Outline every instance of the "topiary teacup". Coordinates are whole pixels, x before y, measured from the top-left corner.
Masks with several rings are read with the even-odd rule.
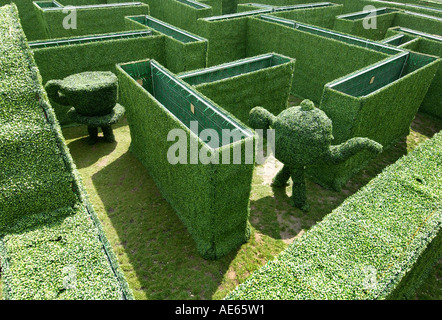
[[[118,90],[118,78],[111,72],[84,72],[72,75],[62,80],[51,80],[47,82],[45,88],[50,98],[57,103],[66,106],[73,106],[78,113],[85,116],[102,116],[111,113],[117,102]]]

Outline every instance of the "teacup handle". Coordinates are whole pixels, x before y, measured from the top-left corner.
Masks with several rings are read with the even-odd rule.
[[[69,106],[69,103],[67,98],[59,93],[59,91],[62,85],[62,81],[60,80],[51,80],[46,83],[45,88],[50,99],[58,104],[65,106]]]

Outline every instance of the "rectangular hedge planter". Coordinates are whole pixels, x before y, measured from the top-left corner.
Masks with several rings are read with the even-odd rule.
[[[108,4],[102,4],[78,6],[70,6],[67,13],[64,13],[65,7],[55,2],[52,1],[48,2],[34,2],[34,8],[41,26],[44,30],[46,38],[55,38],[79,36],[94,34],[117,32],[124,31],[125,24],[124,17],[131,15],[149,14],[149,6],[141,2],[132,2]],[[76,28],[65,28],[64,24],[66,17],[75,9],[76,11]],[[67,22],[73,23],[68,20]]]
[[[199,253],[206,259],[217,259],[244,243],[249,238],[249,200],[254,163],[254,155],[247,146],[253,146],[255,137],[251,131],[239,121],[153,60],[147,60],[116,66],[120,85],[120,98],[126,110],[132,140],[130,150],[137,156],[147,169],[165,198],[171,205],[194,239]],[[213,129],[219,134],[224,130],[231,130],[240,133],[232,140],[223,140],[221,145],[213,138],[208,143],[199,138],[204,129]],[[174,138],[168,139],[169,135],[178,130],[185,140],[185,146],[177,151],[185,157],[173,165],[168,159]],[[223,158],[227,153],[233,161],[232,153],[240,151],[241,159],[237,164],[221,164]],[[203,154],[219,155],[219,165],[214,161],[203,161],[198,158],[198,153]],[[193,121],[198,121],[198,126],[194,125]]]
[[[210,5],[202,3],[192,0],[162,0],[160,5],[162,8],[162,15],[158,17],[160,19],[170,24],[182,29],[187,30],[194,33],[198,33],[197,20],[201,18],[213,16],[213,9]]]
[[[214,101],[243,122],[248,124],[249,113],[251,109],[257,106],[265,106],[267,110],[277,115],[286,108],[291,88],[294,69],[295,67],[295,60],[278,54],[266,54],[216,66],[209,68],[190,72],[178,75],[181,79],[193,86],[200,92]]]
[[[380,8],[375,11],[363,12],[365,11],[336,16],[334,28],[337,31],[355,35],[374,40],[380,40],[384,38],[387,29],[391,27],[398,11],[397,9],[389,8]],[[376,26],[371,28],[366,28],[364,23],[372,23],[372,19],[376,19]]]
[[[255,10],[209,17],[198,19],[198,34],[209,40],[208,66],[212,66],[248,57],[247,52],[249,42],[248,35],[248,22],[249,18],[266,14],[284,14],[292,16],[299,16],[318,21],[323,20],[328,20],[328,13],[342,10],[342,7],[334,5],[328,2],[323,3],[298,5],[280,7],[264,8]],[[272,52],[272,50],[267,50],[264,52]],[[285,42],[284,39],[280,42]]]
[[[325,85],[320,107],[329,117],[333,123],[334,144],[340,144],[353,137],[367,137],[374,140],[383,145],[385,150],[410,132],[410,126],[424,98],[437,70],[440,58],[409,52],[405,52],[395,56]],[[368,154],[363,153],[353,157],[340,165],[327,165],[309,168],[308,172],[318,184],[338,190],[340,190],[351,177],[360,170],[372,159]]]
[[[206,67],[208,45],[208,41],[201,37],[181,29],[150,16],[142,15],[144,16],[132,16],[126,17],[127,25],[133,28],[144,27],[155,31],[165,36],[165,65],[167,69],[174,73],[182,72]]]
[[[296,66],[293,78],[292,93],[303,98],[307,98],[318,104],[321,99],[325,84],[336,79],[386,58],[391,53],[401,53],[400,49],[357,38],[304,24],[299,23],[295,21],[266,15],[260,17],[248,19],[246,36],[248,40],[247,51],[247,57],[270,52],[276,52],[296,59]],[[275,34],[280,35],[275,38]]]
[[[411,42],[402,44],[401,47],[421,53],[433,55],[442,58],[442,37],[437,35],[422,32],[406,28],[398,27],[389,29],[387,33],[389,35],[403,36],[407,38],[415,38],[415,40],[412,44]],[[420,111],[442,119],[442,63],[440,63],[438,70],[420,108]]]

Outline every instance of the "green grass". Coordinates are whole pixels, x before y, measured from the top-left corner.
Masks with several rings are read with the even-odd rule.
[[[198,255],[193,241],[173,210],[161,195],[145,168],[128,150],[130,142],[129,128],[125,119],[114,129],[117,142],[112,144],[101,142],[93,146],[88,145],[86,127],[65,128],[63,132],[72,155],[83,179],[87,191],[136,299],[222,299],[240,283],[244,282],[247,277],[284,249],[299,234],[306,231],[379,173],[384,168],[442,129],[442,121],[418,114],[412,125],[412,130],[409,136],[384,153],[350,181],[341,192],[326,190],[311,182],[306,183],[311,210],[307,214],[289,205],[290,185],[285,192],[271,188],[270,182],[281,163],[271,158],[264,164],[255,168],[251,198],[251,212],[252,238],[236,251],[217,261],[206,261]],[[433,272],[416,294],[416,299],[442,299],[442,261],[438,262]],[[291,104],[297,104],[300,100],[292,97]]]

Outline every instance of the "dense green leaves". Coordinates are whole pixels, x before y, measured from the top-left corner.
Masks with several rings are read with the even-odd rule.
[[[442,132],[386,169],[357,193],[349,198],[329,215],[300,238],[296,239],[285,251],[251,276],[248,280],[227,296],[227,299],[376,299],[412,297],[413,290],[419,285],[428,270],[441,254],[440,233],[442,214],[440,207],[442,196]]]
[[[137,77],[133,78],[119,67],[117,71],[120,85],[120,96],[125,107],[131,134],[131,151],[146,167],[164,196],[174,209],[196,242],[197,249],[202,256],[208,259],[217,259],[236,248],[247,240],[250,234],[248,219],[253,163],[245,164],[246,140],[253,145],[253,137],[249,137],[238,142],[226,145],[216,150],[219,155],[219,164],[202,164],[198,157],[198,152],[208,146],[192,132],[171,112],[175,109],[167,109],[174,105],[175,101],[165,100],[169,105],[163,105],[155,99],[155,93],[140,86]],[[168,159],[169,148],[178,141],[169,141],[168,136],[171,130],[181,129],[186,138],[184,148],[186,163],[171,164]],[[151,65],[147,62],[136,67],[141,72],[138,78],[146,78]],[[241,149],[242,164],[233,164],[233,147]],[[232,164],[221,164],[222,156],[227,152],[231,154]],[[172,80],[171,85],[164,89],[164,95],[169,97],[176,88]],[[190,163],[191,155],[196,155],[197,164]],[[174,80],[189,88],[189,86],[180,80]],[[158,87],[158,83],[153,83],[153,87]],[[215,108],[220,108],[214,103]]]
[[[43,90],[39,75],[19,22],[15,5],[0,7],[0,36],[2,45],[0,59],[0,156],[0,256],[4,294],[5,299],[119,299],[132,297],[94,212],[88,205],[87,197],[66,146],[54,113]]]

